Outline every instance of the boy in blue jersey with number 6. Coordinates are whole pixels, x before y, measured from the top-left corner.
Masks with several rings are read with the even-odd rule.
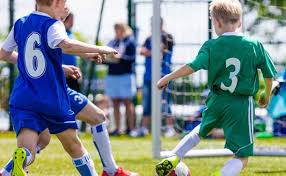
[[[17,20],[14,26],[0,51],[0,59],[9,57],[13,57],[13,52],[18,46],[18,63],[19,75],[16,80],[10,99],[10,112],[13,125],[17,135],[17,143],[18,147],[13,154],[13,165],[12,176],[25,176],[24,167],[28,166],[34,161],[39,134],[47,127],[51,133],[56,134],[64,148],[71,157],[75,166],[81,175],[97,175],[93,162],[77,136],[76,131],[77,127],[74,113],[70,108],[66,84],[62,67],[62,52],[84,56],[98,56],[94,53],[107,54],[115,54],[116,51],[108,47],[102,47],[86,44],[75,40],[71,40],[67,37],[64,26],[60,20],[66,17],[68,13],[68,9],[66,4],[66,0],[36,0],[38,12],[34,12],[27,16]]]
[[[272,83],[276,70],[271,58],[260,42],[249,38],[238,32],[241,25],[242,9],[239,0],[212,0],[210,7],[210,11],[211,17],[216,33],[219,37],[208,41],[204,43],[193,62],[187,64],[175,71],[167,75],[158,81],[158,88],[162,89],[167,86],[169,81],[185,76],[189,75],[201,69],[208,70],[208,84],[210,91],[206,103],[206,108],[203,113],[202,123],[182,139],[172,152],[174,156],[165,159],[156,165],[156,171],[159,176],[163,176],[168,175],[189,150],[196,146],[200,141],[200,139],[206,137],[216,128],[223,128],[226,142],[224,147],[233,152],[233,158],[226,162],[224,166],[218,171],[212,174],[216,176],[235,176],[239,174],[243,168],[247,166],[248,158],[253,155],[254,136],[253,126],[255,111],[253,96],[257,93],[259,87],[258,68],[262,71],[266,87],[266,96],[260,96],[258,102],[260,106],[265,107],[268,105],[271,94]]]

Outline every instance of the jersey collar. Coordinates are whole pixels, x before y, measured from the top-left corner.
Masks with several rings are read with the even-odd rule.
[[[242,36],[243,34],[239,32],[226,32],[221,35],[223,36]]]
[[[52,17],[47,14],[42,12],[37,11],[33,11],[32,14],[34,14],[42,16],[46,16],[51,18]]]

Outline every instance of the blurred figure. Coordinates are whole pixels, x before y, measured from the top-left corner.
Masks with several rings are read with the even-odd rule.
[[[122,23],[118,23],[114,25],[115,35],[115,39],[109,42],[108,46],[112,47],[118,51],[118,54],[107,60],[109,68],[108,75],[106,78],[106,93],[108,97],[112,100],[114,113],[115,123],[116,129],[110,135],[119,135],[121,127],[120,126],[120,106],[122,102],[125,107],[126,111],[127,123],[127,128],[126,133],[128,134],[134,129],[135,121],[135,112],[134,105],[132,100],[136,93],[135,72],[134,68],[135,64],[136,50],[136,43],[133,34],[132,29],[127,25]]]
[[[152,93],[151,86],[152,65],[151,48],[152,50],[151,41],[151,35],[145,41],[141,49],[140,54],[145,57],[145,70],[143,88],[143,115],[142,124],[140,128],[130,136],[136,137],[148,135],[151,122],[151,91]],[[163,20],[161,17],[161,40],[162,56],[161,75],[162,77],[171,72],[171,61],[173,52],[174,40],[172,35],[166,32],[163,28]],[[165,89],[162,93],[162,114],[166,121],[166,127],[164,133],[164,137],[171,137],[176,134],[175,130],[173,126],[173,119],[171,116],[171,98],[170,93],[167,92],[168,89]]]
[[[108,97],[102,94],[97,94],[95,98],[95,105],[100,108],[100,109],[104,111],[105,116],[109,119],[109,101]]]
[[[74,38],[73,36],[72,29],[74,22],[74,16],[71,12],[66,18],[64,22],[65,27],[69,38]],[[63,64],[66,65],[70,65],[77,66],[77,61],[76,56],[68,54],[63,54]],[[80,91],[80,85],[78,81],[78,80],[70,78],[66,78],[67,83],[70,88],[77,91]]]

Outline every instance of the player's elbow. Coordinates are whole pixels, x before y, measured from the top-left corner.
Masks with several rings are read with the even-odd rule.
[[[63,40],[59,45],[58,44],[59,48],[61,48],[64,53],[69,54],[73,54],[73,48],[72,41],[68,39]]]
[[[6,61],[6,57],[7,59],[11,54],[11,52],[8,52],[6,51],[2,48],[1,47],[0,54],[0,60]]]

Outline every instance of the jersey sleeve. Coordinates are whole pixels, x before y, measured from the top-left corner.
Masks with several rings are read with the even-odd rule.
[[[54,49],[58,48],[58,45],[64,40],[69,38],[65,29],[65,27],[63,23],[59,21],[58,21],[49,27],[48,32],[47,38],[49,47],[52,49]]]
[[[262,73],[264,78],[273,78],[276,74],[277,72],[270,55],[269,54],[264,48],[262,44],[260,43],[259,42],[260,56],[260,63],[258,64],[258,68],[261,69]]]
[[[14,29],[13,27],[9,34],[4,43],[2,46],[3,49],[8,52],[11,52],[15,50],[17,46],[16,42],[14,38]]]
[[[191,62],[187,64],[190,67],[195,71],[197,71],[201,69],[208,70],[209,66],[209,46],[208,42],[207,42],[202,45],[204,46],[202,46],[194,60],[194,61]]]

